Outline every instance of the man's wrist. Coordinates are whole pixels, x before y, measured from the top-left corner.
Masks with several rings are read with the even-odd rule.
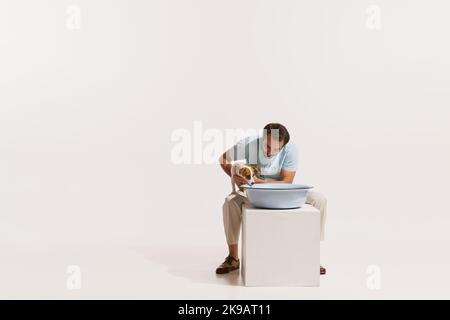
[[[260,184],[265,182],[265,180],[257,178],[254,179],[254,180],[256,184]]]

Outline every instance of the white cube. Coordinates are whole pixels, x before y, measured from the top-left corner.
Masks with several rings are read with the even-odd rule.
[[[281,210],[259,209],[248,206],[243,206],[242,245],[242,274],[245,286],[320,286],[320,211],[309,205],[305,204],[302,208]]]

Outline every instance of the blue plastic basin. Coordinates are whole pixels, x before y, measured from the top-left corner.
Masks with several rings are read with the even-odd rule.
[[[289,209],[302,207],[306,201],[308,190],[312,188],[311,186],[298,184],[256,184],[252,186],[243,185],[243,187],[248,198],[252,205],[257,208],[274,209]]]

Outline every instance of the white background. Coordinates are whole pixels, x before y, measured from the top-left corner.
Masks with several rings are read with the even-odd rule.
[[[448,252],[450,153],[450,46],[448,40],[450,4],[446,0],[242,1],[192,0],[112,1],[0,0],[0,252],[0,298],[20,297],[255,298],[368,298],[449,297]],[[260,128],[268,122],[281,122],[287,126],[300,149],[300,166],[296,181],[311,184],[328,197],[329,207],[326,240],[322,247],[322,260],[329,271],[320,289],[290,288],[250,289],[242,287],[237,277],[215,278],[214,269],[226,255],[221,212],[222,202],[231,186],[217,165],[174,165],[171,161],[171,134],[180,127],[192,131],[196,119],[207,129]],[[77,292],[66,289],[66,267],[73,264],[81,266],[83,285]],[[373,264],[381,269],[381,290],[370,290],[366,285],[366,268]],[[366,7],[375,4],[381,8],[381,30],[368,29]],[[81,30],[67,28],[67,7],[74,4],[81,8]]]

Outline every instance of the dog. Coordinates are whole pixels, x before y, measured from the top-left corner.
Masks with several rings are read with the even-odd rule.
[[[234,176],[236,175],[241,177],[245,179],[246,180],[248,185],[251,186],[255,184],[255,177],[258,177],[259,173],[259,168],[256,166],[247,165],[247,164],[240,162],[236,162],[232,164],[231,171],[231,177],[232,191],[236,193],[236,185],[234,181]]]

